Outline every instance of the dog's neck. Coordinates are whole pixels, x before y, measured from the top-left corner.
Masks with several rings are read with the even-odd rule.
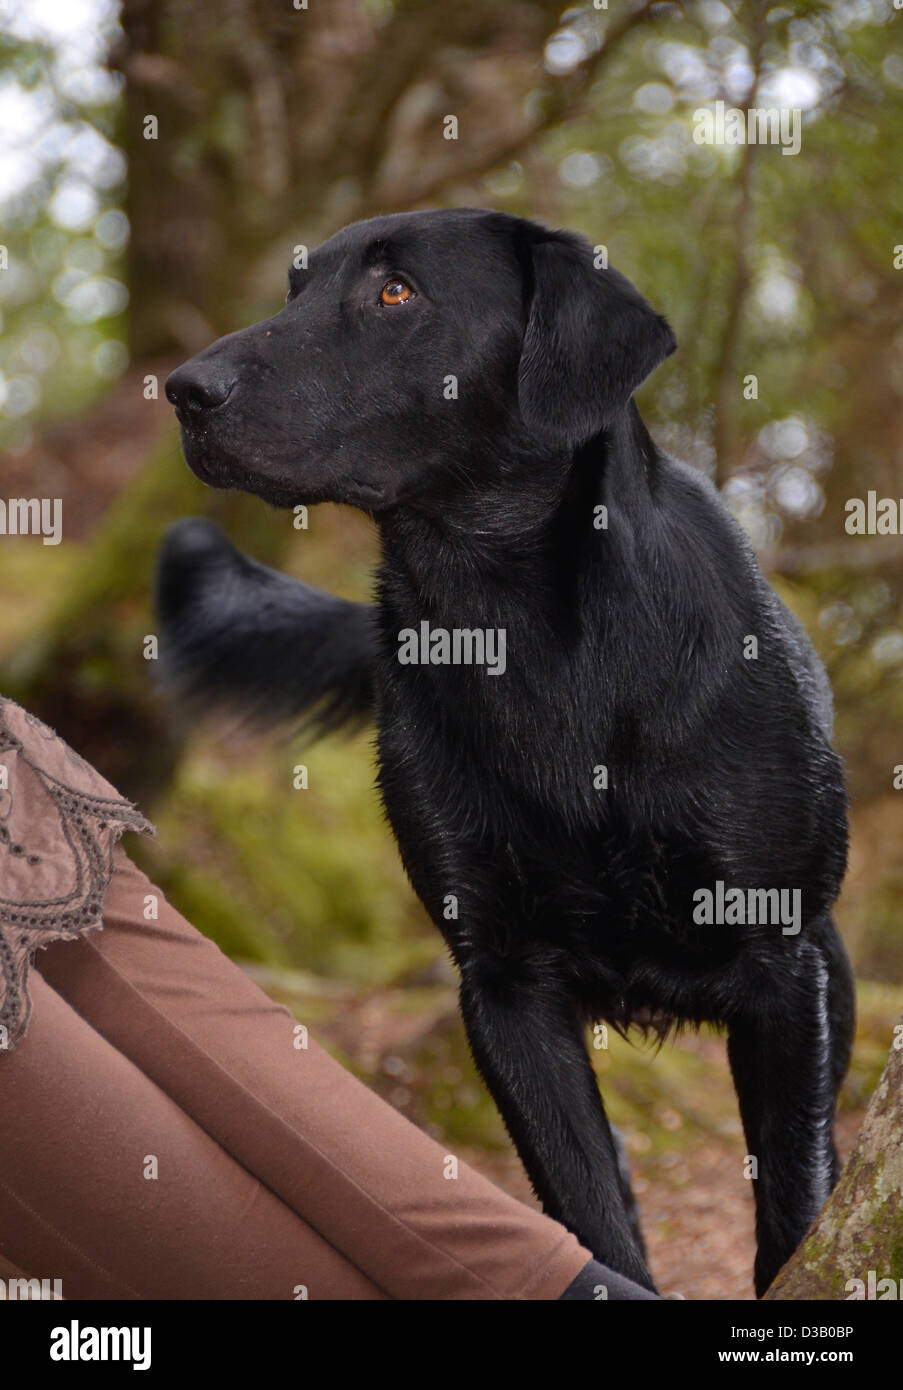
[[[561,612],[570,610],[574,589],[587,565],[599,565],[599,533],[607,519],[598,509],[616,507],[624,530],[634,506],[648,499],[655,486],[656,450],[632,400],[592,439],[577,449],[537,453],[526,448],[512,451],[478,487],[452,484],[441,496],[393,508],[377,518],[382,541],[382,598],[418,610],[422,616],[459,618],[462,625],[481,622],[486,592],[524,610],[531,619],[556,621]],[[494,583],[487,589],[486,576]]]

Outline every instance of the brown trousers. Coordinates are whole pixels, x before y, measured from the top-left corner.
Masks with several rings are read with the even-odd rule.
[[[561,1226],[503,1193],[462,1163],[452,1179],[445,1151],[360,1083],[313,1041],[299,1048],[294,1019],[178,914],[117,846],[114,875],[104,902],[104,930],[39,952],[32,978],[33,1013],[27,1034],[11,1052],[0,1052],[0,1254],[31,1278],[62,1279],[62,1296],[77,1299],[557,1299],[590,1257]],[[158,920],[145,920],[146,899],[158,899]]]

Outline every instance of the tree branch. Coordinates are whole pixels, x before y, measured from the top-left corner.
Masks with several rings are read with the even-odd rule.
[[[599,50],[590,55],[569,78],[547,78],[543,89],[545,112],[540,118],[516,134],[488,149],[480,145],[458,157],[452,166],[444,168],[412,186],[380,189],[380,200],[399,210],[406,210],[438,198],[450,187],[466,179],[485,174],[519,157],[539,138],[558,126],[564,120],[581,114],[594,82],[605,65],[632,31],[648,20],[658,0],[642,0],[642,4],[606,28]],[[374,209],[368,209],[361,216],[369,216]],[[549,36],[559,26],[555,25],[549,29]]]

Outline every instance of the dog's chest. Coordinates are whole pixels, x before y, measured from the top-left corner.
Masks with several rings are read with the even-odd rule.
[[[693,890],[718,875],[704,842],[632,803],[619,778],[605,780],[605,765],[587,741],[566,743],[550,719],[546,738],[538,725],[531,741],[489,740],[406,700],[397,708],[390,693],[380,713],[381,792],[413,885],[457,958],[484,951],[524,959],[534,952],[554,960],[585,1016],[618,1022],[664,1014],[703,1018],[716,1016],[721,983],[734,971],[739,941],[728,934],[701,931],[692,921]]]
[[[536,929],[544,922],[558,934],[567,920],[582,925],[601,916],[626,926],[637,919],[666,928],[681,911],[685,882],[700,880],[699,846],[665,823],[653,829],[653,817],[631,797],[622,779],[611,775],[602,744],[550,714],[545,722],[525,718],[517,731],[471,725],[405,699],[398,704],[389,691],[381,711],[379,745],[383,799],[405,858],[454,864],[488,888],[505,882]]]

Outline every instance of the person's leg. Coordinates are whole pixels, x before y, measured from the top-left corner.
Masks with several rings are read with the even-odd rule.
[[[218,1144],[387,1294],[398,1299],[557,1299],[585,1266],[590,1254],[563,1227],[507,1195],[444,1150],[342,1068],[312,1039],[302,1048],[294,1019],[167,904],[162,895],[118,848],[115,873],[104,904],[104,929],[80,940],[53,945],[36,962],[46,980],[114,1047],[127,1057]],[[149,904],[156,904],[158,921],[144,917]]]
[[[0,1253],[30,1279],[60,1279],[64,1299],[297,1299],[368,1300],[388,1296],[229,1155],[131,1062],[96,1032],[36,973],[31,982],[33,1007],[30,1027],[16,1048],[0,1057]]]

